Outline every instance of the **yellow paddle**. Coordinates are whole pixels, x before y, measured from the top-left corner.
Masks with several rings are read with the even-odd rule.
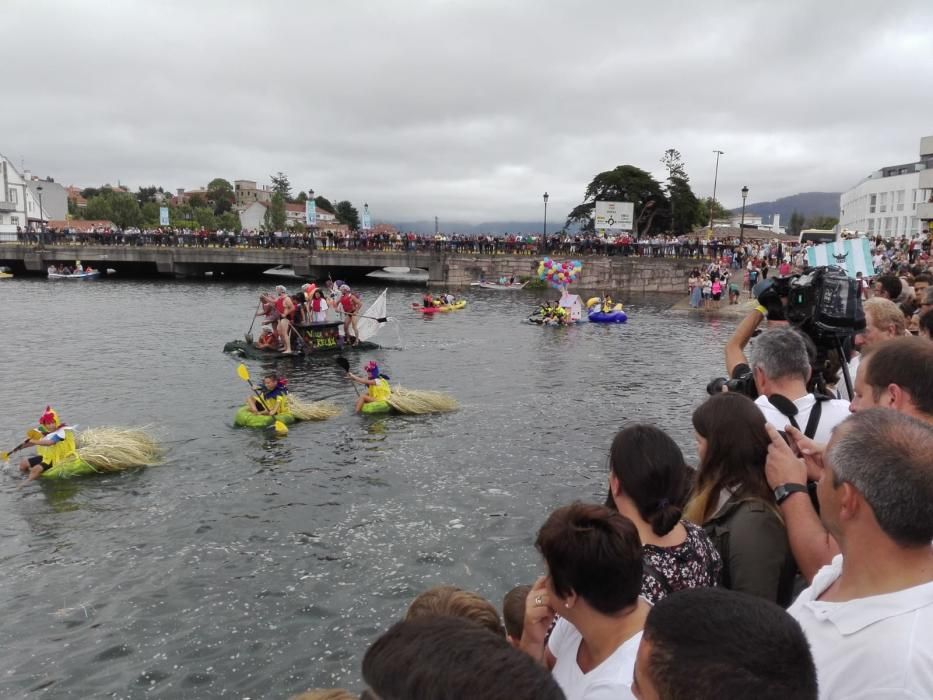
[[[0,453],[0,459],[5,462],[8,461],[10,456],[14,453],[28,446],[31,441],[43,439],[44,435],[40,431],[34,428],[27,430],[27,437],[25,441],[8,452],[4,452]]]
[[[240,378],[248,383],[262,405],[268,411],[268,406],[263,399],[261,391],[256,388],[252,383],[248,370],[244,363],[240,363],[237,368],[237,373]],[[280,420],[275,420],[274,425],[275,432],[279,435],[287,435],[288,429],[286,425]]]

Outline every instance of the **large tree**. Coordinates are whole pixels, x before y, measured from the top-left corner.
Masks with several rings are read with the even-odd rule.
[[[89,220],[102,220],[113,221],[113,213],[110,198],[98,194],[88,199],[84,213],[84,217]]]
[[[231,210],[236,199],[233,186],[230,182],[222,178],[215,178],[207,185],[207,198],[213,205],[214,214],[219,215]]]
[[[332,214],[336,214],[335,208],[333,204],[325,197],[321,196],[315,196],[315,202],[316,208],[324,210]]]
[[[348,201],[344,200],[337,204],[335,214],[338,221],[349,226],[350,230],[354,231],[359,229],[360,223],[359,215],[357,209]]]
[[[594,231],[593,213],[597,201],[634,202],[634,228],[633,232],[636,237],[658,233],[665,231],[670,219],[669,204],[659,183],[647,172],[632,165],[621,165],[612,170],[597,174],[586,188],[583,202],[571,211],[566,222],[567,226],[578,225],[585,231]]]
[[[675,149],[669,148],[662,157],[661,162],[668,171],[668,177],[666,186],[671,216],[671,232],[677,235],[689,233],[698,222],[697,211],[698,201],[689,184],[689,180],[681,154]]]
[[[787,228],[788,233],[795,236],[799,235],[805,223],[804,216],[797,211],[793,211],[789,220]]]
[[[810,229],[829,230],[834,228],[839,222],[838,218],[830,216],[814,216],[806,220],[805,226]]]
[[[149,202],[156,202],[156,194],[160,192],[161,188],[154,186],[150,186],[146,187],[139,187],[136,195],[135,195],[140,206],[141,206]]]
[[[731,220],[733,213],[727,209],[717,200],[713,201],[711,197],[706,197],[698,201],[698,207],[696,212],[697,222],[699,225],[708,226],[710,213],[710,205],[712,201],[713,220]]]
[[[291,186],[288,177],[283,172],[279,171],[276,175],[269,176],[272,182],[272,189],[283,197],[283,201],[290,201],[291,197]]]
[[[121,229],[140,225],[141,221],[141,214],[139,204],[134,194],[115,192],[110,197],[110,201],[112,213],[112,221]]]
[[[285,199],[281,193],[277,191],[273,194],[264,216],[264,226],[267,231],[284,231],[286,226],[287,216],[285,206]]]

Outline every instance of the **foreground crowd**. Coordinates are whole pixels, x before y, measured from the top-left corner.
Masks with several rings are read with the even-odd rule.
[[[812,391],[816,354],[805,335],[787,325],[769,328],[748,344],[765,315],[760,307],[749,314],[726,347],[726,364],[732,377],[749,376],[756,399],[734,391],[713,394],[691,416],[700,462],[695,470],[687,466],[679,446],[662,430],[652,425],[629,425],[616,434],[609,451],[608,494],[603,504],[577,502],[555,509],[539,528],[535,542],[544,574],[509,591],[500,610],[478,595],[447,585],[418,595],[402,619],[372,643],[363,660],[364,698],[401,699],[475,698],[595,700],[632,697],[646,699],[933,698],[933,341],[905,334],[904,314],[892,301],[878,297],[865,304],[867,328],[856,340],[861,351],[847,363],[855,378],[851,402]],[[299,697],[338,700],[356,697],[342,690],[317,690]]]

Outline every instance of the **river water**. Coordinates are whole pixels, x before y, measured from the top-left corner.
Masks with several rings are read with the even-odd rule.
[[[722,347],[733,326],[669,310],[671,298],[628,299],[628,325],[543,328],[522,322],[538,297],[528,292],[475,291],[466,310],[425,319],[410,310],[418,289],[390,288],[389,323],[376,339],[382,349],[349,357],[355,365],[372,358],[402,386],[448,391],[462,403],[459,413],[418,417],[359,417],[349,412],[328,422],[296,424],[285,439],[231,426],[233,413],[249,392],[221,347],[246,332],[262,282],[206,283],[147,281],[54,282],[16,278],[0,282],[3,327],[0,440],[9,450],[50,401],[69,423],[83,426],[146,425],[168,445],[165,464],[128,474],[22,485],[11,463],[0,477],[0,697],[71,698],[279,698],[315,686],[359,686],[359,662],[368,644],[402,614],[416,593],[443,582],[477,591],[498,605],[511,586],[532,581],[542,571],[532,540],[549,511],[574,499],[602,499],[606,490],[606,452],[616,429],[634,421],[654,422],[670,432],[693,460],[690,412],[703,398],[706,380],[722,371]],[[356,395],[329,357],[278,361],[294,393],[306,399],[332,395],[349,409]],[[380,288],[363,286],[364,300],[372,300]],[[254,377],[271,367],[250,362]]]

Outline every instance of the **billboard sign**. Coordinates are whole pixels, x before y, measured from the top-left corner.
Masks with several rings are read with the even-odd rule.
[[[596,230],[620,230],[629,231],[633,230],[634,202],[618,202],[596,201],[595,206],[595,218],[594,222]]]
[[[159,219],[160,226],[170,226],[169,213],[169,208],[166,206],[162,206],[159,210],[160,221]]]
[[[306,225],[311,227],[316,226],[316,204],[314,199],[309,199],[305,202],[306,206],[305,209],[306,221]]]

